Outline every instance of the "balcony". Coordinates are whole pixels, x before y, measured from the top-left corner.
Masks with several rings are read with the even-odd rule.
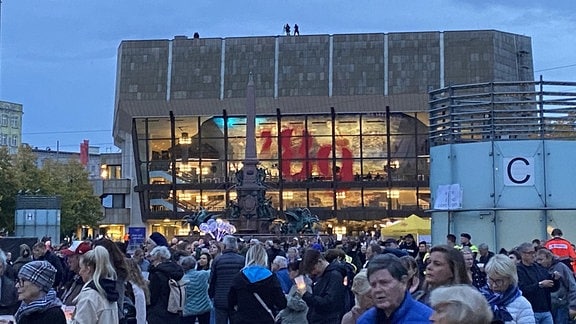
[[[104,208],[104,219],[99,224],[119,224],[130,225],[130,208]]]
[[[131,179],[108,179],[104,180],[100,179],[97,180],[91,180],[93,186],[94,194],[97,196],[101,196],[104,194],[131,194]]]

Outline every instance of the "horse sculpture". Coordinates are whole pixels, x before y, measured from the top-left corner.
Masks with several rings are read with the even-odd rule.
[[[283,234],[299,234],[314,233],[317,231],[314,225],[320,221],[317,216],[312,214],[308,208],[296,208],[294,209],[288,210],[285,212],[287,220],[285,226],[281,227]]]
[[[192,214],[184,216],[183,219],[184,223],[185,223],[189,224],[192,229],[196,226],[200,226],[200,224],[204,223],[210,219],[213,215],[208,213],[204,207],[199,207],[197,211],[196,211]]]

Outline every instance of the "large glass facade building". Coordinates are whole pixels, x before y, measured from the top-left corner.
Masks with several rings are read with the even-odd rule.
[[[178,36],[170,40],[124,40],[119,47],[114,126],[115,144],[123,150],[122,171],[132,182],[134,192],[125,202],[131,210],[131,226],[164,233],[169,236],[188,233],[181,226],[180,218],[201,206],[212,212],[224,214],[230,201],[235,199],[236,171],[242,167],[246,139],[246,85],[252,73],[256,94],[256,131],[257,157],[266,174],[267,195],[278,215],[290,208],[307,207],[328,226],[345,226],[350,230],[373,230],[389,221],[415,214],[425,217],[429,204],[428,91],[452,84],[500,81],[534,80],[530,37],[492,30],[466,31],[325,35],[216,38],[193,38]]]
[[[257,157],[266,173],[267,194],[278,211],[298,207],[307,207],[322,219],[371,220],[380,222],[384,218],[399,217],[422,212],[429,207],[428,171],[428,127],[420,118],[425,114],[385,113],[283,115],[260,115],[256,120]],[[177,116],[172,127],[170,118],[136,118],[134,122],[137,141],[138,171],[142,195],[147,196],[144,217],[150,220],[184,216],[201,206],[215,213],[225,211],[229,201],[235,199],[236,171],[240,169],[245,156],[246,120],[244,116]]]

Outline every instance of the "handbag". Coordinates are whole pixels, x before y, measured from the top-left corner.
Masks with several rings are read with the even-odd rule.
[[[256,292],[253,292],[253,294],[260,303],[264,308],[270,315],[272,318],[274,322],[276,322],[274,314],[272,312],[266,304]]]

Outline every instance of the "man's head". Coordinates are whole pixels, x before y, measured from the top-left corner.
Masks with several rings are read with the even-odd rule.
[[[552,230],[551,235],[554,237],[562,237],[563,235],[563,233],[561,229],[557,228],[556,228]]]
[[[238,249],[237,237],[230,235],[226,235],[223,240],[224,248],[224,249],[228,250],[232,250],[237,251]]]
[[[536,251],[536,254],[534,259],[537,263],[546,268],[549,268],[552,264],[552,263],[554,256],[550,250],[542,248]]]
[[[404,300],[407,288],[408,276],[408,271],[403,265],[400,259],[392,254],[384,254],[373,257],[368,266],[367,273],[368,279],[370,283],[372,296],[375,306],[385,312],[388,317],[397,309],[398,309]]]
[[[274,273],[275,272],[281,269],[287,268],[288,264],[288,262],[286,258],[282,256],[276,256],[271,265],[271,269]]]
[[[485,243],[482,243],[478,245],[478,251],[481,256],[485,256],[488,255],[489,250],[489,246]]]
[[[448,246],[454,247],[456,243],[456,236],[452,234],[448,234],[446,237],[447,241],[446,240]]]
[[[282,242],[279,238],[274,238],[272,242],[273,242],[273,243],[272,247],[277,250],[279,250]]]
[[[90,242],[74,241],[71,246],[67,249],[61,251],[63,255],[67,255],[67,262],[71,271],[75,273],[79,273],[79,262],[80,256],[84,254],[92,249]]]
[[[32,251],[35,260],[37,260],[43,257],[46,253],[46,248],[45,243],[41,242],[37,242],[39,243],[34,244]]]
[[[462,233],[461,232],[460,237],[461,244],[469,244],[471,240],[471,235],[467,233]]]
[[[398,245],[396,239],[391,238],[384,240],[384,247],[386,248],[397,249],[398,247]]]
[[[303,272],[308,274],[313,277],[322,275],[324,271],[329,264],[318,250],[314,249],[307,249],[303,255],[301,268]]]
[[[404,237],[404,241],[408,244],[412,244],[413,241],[414,243],[414,238],[412,234],[408,234]]]
[[[424,253],[427,252],[428,248],[428,245],[426,241],[421,241],[418,246],[419,250],[420,253]]]
[[[524,242],[526,243],[522,243],[518,248],[519,253],[520,252],[521,257],[521,261],[524,265],[529,266],[533,264],[534,263],[535,255],[535,251],[531,243]]]
[[[374,256],[382,253],[382,248],[379,244],[375,243],[373,243],[369,245],[366,250],[366,258],[367,260],[371,260]]]

